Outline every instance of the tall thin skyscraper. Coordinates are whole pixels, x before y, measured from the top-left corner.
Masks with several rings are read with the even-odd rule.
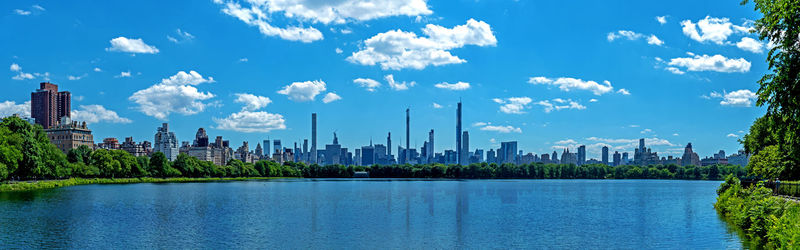
[[[273,152],[271,150],[271,146],[270,141],[268,138],[267,140],[263,140],[264,155],[262,155],[267,157],[265,158],[270,158]],[[220,147],[223,145],[217,145]]]
[[[609,148],[607,146],[603,146],[602,149],[602,163],[606,165],[609,165]]]
[[[316,128],[317,120],[317,115],[316,113],[312,113],[312,133],[311,138],[312,136],[311,148],[310,163],[314,164],[318,163],[317,158],[317,126]]]
[[[429,133],[429,141],[427,151],[428,149],[428,154],[429,159],[433,159],[435,155],[434,144],[434,131],[432,128]]]
[[[388,132],[387,139],[387,155],[391,156],[392,155],[391,138],[391,132]]]
[[[577,165],[584,165],[586,161],[586,149],[585,145],[582,145],[578,147],[577,160]]]
[[[456,134],[456,155],[458,163],[458,164],[462,164],[461,159],[462,152],[461,151],[461,146],[462,126],[461,122],[462,114],[462,104],[460,100],[457,105],[457,113]]]
[[[310,161],[310,155],[308,151],[308,139],[304,139],[303,144],[302,157],[302,161],[306,162]]]
[[[405,158],[405,162],[408,163],[410,159],[410,153],[411,151],[409,150],[410,146],[410,109],[407,108],[406,113],[406,142],[405,153],[406,151]]]

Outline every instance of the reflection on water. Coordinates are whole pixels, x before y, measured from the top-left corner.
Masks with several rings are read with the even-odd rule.
[[[554,248],[743,248],[737,232],[728,228],[712,208],[718,182],[634,180],[603,181],[599,180],[454,180],[450,181],[313,179],[207,183],[114,185],[88,185],[41,191],[0,194],[0,249],[15,248],[117,248],[128,246],[147,248],[264,248],[351,248],[372,249],[395,248]]]

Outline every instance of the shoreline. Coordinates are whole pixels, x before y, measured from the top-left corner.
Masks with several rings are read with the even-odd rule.
[[[105,184],[126,184],[149,183],[190,183],[213,182],[240,181],[283,179],[343,179],[366,180],[381,180],[404,179],[419,181],[438,181],[461,180],[688,180],[686,179],[593,179],[589,178],[585,179],[540,179],[518,178],[465,179],[443,178],[314,178],[292,177],[205,177],[199,178],[179,177],[169,178],[141,177],[139,178],[74,178],[57,180],[24,181],[0,183],[0,193],[11,192],[19,192],[40,190],[82,185]],[[692,180],[695,181],[722,181],[720,180]]]
[[[149,183],[182,183],[205,182],[236,181],[261,180],[277,179],[296,178],[294,177],[222,177],[192,178],[184,177],[168,178],[143,177],[139,178],[74,178],[59,180],[23,181],[8,183],[4,183],[0,184],[0,193],[9,192],[18,192],[40,190],[82,185],[103,184],[126,184]]]

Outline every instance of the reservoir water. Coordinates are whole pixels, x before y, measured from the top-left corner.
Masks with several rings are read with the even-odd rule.
[[[89,185],[30,192],[0,193],[0,249],[19,248],[91,248],[108,249],[131,248],[191,248],[304,249],[313,248],[338,249],[435,248],[506,249],[510,248],[625,249],[713,249],[742,248],[742,240],[718,215],[713,207],[719,182],[663,180],[434,180],[282,179],[278,180],[199,183]]]

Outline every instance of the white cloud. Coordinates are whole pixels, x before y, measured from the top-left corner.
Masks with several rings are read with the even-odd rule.
[[[746,107],[750,107],[757,98],[757,94],[747,89],[744,89],[731,92],[723,92],[723,94],[716,92],[712,92],[707,96],[701,96],[705,99],[718,98],[723,100],[720,101],[720,105],[727,106]]]
[[[667,23],[667,16],[656,16],[655,18],[657,22],[658,22],[663,25]]]
[[[9,68],[11,72],[17,72],[17,75],[16,75],[11,78],[14,80],[25,80],[34,79],[34,75],[29,73],[22,72],[22,67],[15,63],[12,63]],[[34,73],[37,74],[38,76],[38,73]]]
[[[593,98],[588,101],[590,102],[598,102],[598,100]]]
[[[323,103],[328,103],[343,99],[337,94],[332,92],[328,92],[322,99]]]
[[[372,79],[366,78],[358,78],[353,80],[353,82],[357,84],[361,87],[366,89],[367,91],[372,92],[377,91],[375,90],[381,86],[381,84],[377,81]]]
[[[282,115],[260,111],[256,112],[243,110],[232,114],[225,118],[220,119],[218,118],[213,118],[214,122],[217,124],[216,129],[227,130],[239,132],[250,133],[258,132],[265,133],[275,130],[282,130],[286,129],[285,121]]]
[[[547,85],[558,86],[560,90],[568,92],[572,90],[585,90],[593,92],[596,95],[601,95],[613,91],[613,87],[609,81],[603,81],[603,84],[600,84],[594,81],[586,81],[579,79],[566,77],[562,77],[554,79],[543,77],[531,77],[528,82],[535,85],[540,84]]]
[[[33,12],[19,9],[15,9],[14,11],[17,15],[21,15],[26,16],[31,14]]]
[[[586,107],[577,102],[570,99],[565,100],[563,99],[557,98],[552,100],[544,100],[534,103],[534,104],[542,106],[544,109],[545,113],[549,113],[553,111],[559,111],[563,109],[574,109],[581,110],[586,109]]]
[[[738,135],[731,133],[730,132],[727,136],[727,137],[731,137],[735,138],[740,137]]]
[[[272,102],[270,98],[262,96],[257,96],[252,94],[244,93],[236,93],[237,98],[234,102],[244,104],[242,110],[250,111],[254,111],[265,107]]]
[[[743,58],[735,59],[729,59],[721,55],[707,56],[709,55],[692,55],[694,57],[676,58],[671,59],[668,65],[673,66],[682,67],[689,71],[713,71],[727,73],[737,72],[744,73],[750,71],[751,63]]]
[[[451,84],[446,82],[438,83],[434,85],[437,88],[443,89],[460,91],[461,90],[465,90],[470,88],[470,84],[466,82],[460,82],[459,80],[459,82]]]
[[[323,36],[321,32],[315,28],[311,27],[307,28],[304,27],[292,26],[285,28],[281,28],[273,26],[268,22],[269,18],[263,9],[258,7],[266,3],[255,4],[249,8],[243,7],[238,3],[230,2],[222,3],[222,0],[215,0],[215,2],[224,5],[222,12],[226,14],[237,18],[241,21],[248,25],[257,27],[261,33],[267,36],[276,36],[288,41],[298,41],[308,43],[323,39]],[[267,13],[272,13],[272,11],[267,11]]]
[[[116,123],[129,123],[133,122],[128,118],[120,117],[115,111],[109,110],[104,107],[100,105],[80,105],[80,109],[74,110],[71,111],[71,119],[78,121],[84,121],[87,123],[97,123],[101,122]]]
[[[408,90],[411,87],[415,86],[417,82],[411,81],[413,82],[395,82],[394,78],[392,74],[389,74],[384,77],[391,89],[398,91]]]
[[[342,54],[343,52],[343,50],[339,48],[335,48],[335,53],[338,54]]]
[[[33,8],[40,11],[45,11],[47,10],[43,7],[39,5],[33,5],[32,8]]]
[[[664,69],[674,74],[682,75],[686,73],[685,72],[675,67],[667,67]]]
[[[674,133],[671,135],[675,136],[679,136],[679,134],[678,133]]]
[[[433,105],[432,103],[433,108],[438,109],[442,108],[443,106],[439,104],[434,102]]]
[[[743,37],[740,42],[736,43],[736,46],[741,49],[747,51],[754,53],[762,53],[762,51],[764,47],[764,43],[761,42],[755,39],[748,37]]]
[[[247,62],[250,60],[247,58],[241,58],[240,57],[239,62]]]
[[[653,131],[651,129],[647,128],[643,130],[639,133],[643,134],[652,133]]]
[[[131,39],[124,37],[118,37],[111,40],[110,39],[111,47],[105,49],[107,51],[122,52],[133,53],[157,54],[160,51],[154,46],[147,45],[142,39]]]
[[[92,70],[95,72],[102,72],[102,70],[100,68],[96,67]]]
[[[690,20],[685,20],[681,22],[682,30],[685,35],[696,41],[701,42],[709,41],[721,45],[725,44],[729,36],[735,33],[747,33],[751,28],[742,26],[734,25],[730,22],[728,18],[716,18],[707,16],[703,19],[699,20],[695,23]]]
[[[490,124],[492,123],[482,122],[476,122],[472,124],[472,126],[477,127],[485,126]]]
[[[68,80],[79,80],[89,75],[85,73],[84,74],[77,76],[70,75],[68,76]]]
[[[530,108],[529,104],[534,100],[528,97],[512,97],[510,98],[502,99],[496,98],[492,100],[495,102],[502,105],[500,107],[500,112],[508,114],[524,114],[526,109]]]
[[[271,19],[264,13],[282,13],[284,17],[298,20],[299,21],[309,21],[313,23],[319,23],[328,24],[332,23],[339,24],[356,21],[365,21],[394,16],[404,16],[413,17],[423,15],[429,15],[433,13],[428,7],[425,0],[348,0],[326,1],[304,0],[246,0],[251,6],[245,9],[255,12],[266,20]],[[223,0],[214,0],[218,3],[223,3]],[[228,1],[227,5],[231,5]]]
[[[194,85],[204,82],[211,82],[213,78],[203,79],[201,75],[199,80],[192,75],[181,71],[174,76],[164,79],[159,83],[138,91],[128,98],[139,105],[137,109],[147,115],[159,119],[164,120],[172,113],[177,113],[185,115],[192,115],[203,111],[209,104],[202,102],[214,97],[214,94],[207,92],[200,92]],[[187,79],[186,75],[190,76]]]
[[[448,28],[428,23],[422,30],[426,37],[419,37],[416,33],[399,30],[393,30],[378,34],[364,41],[362,48],[347,58],[350,62],[362,65],[370,65],[380,64],[382,69],[386,70],[390,69],[395,70],[410,68],[419,70],[431,65],[436,66],[451,64],[459,64],[467,61],[451,54],[450,50],[468,45],[482,46],[495,46],[497,42],[489,24],[469,18],[466,24]]]
[[[11,116],[15,114],[19,114],[21,116],[26,117],[30,117],[30,100],[20,104],[16,104],[16,102],[12,101],[5,101],[0,103],[0,117],[6,117]]]
[[[485,131],[492,131],[502,133],[513,133],[511,132],[518,133],[522,133],[522,132],[521,128],[515,127],[509,125],[505,126],[486,125],[482,127],[481,126],[480,130]]]
[[[658,37],[654,35],[650,35],[647,39],[647,43],[651,45],[661,46],[665,43],[663,41],[658,38]]]
[[[571,139],[568,139],[564,140],[560,140],[553,143],[555,144],[577,144],[577,142],[575,140]]]
[[[287,95],[289,99],[297,102],[312,101],[314,100],[316,96],[326,90],[326,82],[319,80],[314,81],[296,82],[286,86],[276,93]]]
[[[175,43],[179,43],[188,42],[194,39],[196,37],[195,36],[189,33],[178,28],[176,31],[177,37],[178,38],[167,35],[167,39],[172,42]]]
[[[131,77],[131,73],[130,71],[126,71],[124,72],[120,72],[120,74],[115,76],[115,78],[122,78]]]
[[[627,89],[621,88],[623,89],[620,89],[616,92],[623,95],[630,95],[630,93]]]
[[[610,43],[618,39],[622,39],[622,38],[633,41],[645,38],[648,44],[653,45],[660,46],[664,44],[664,42],[654,35],[649,35],[649,36],[639,33],[633,31],[625,30],[620,30],[608,33],[606,38]]]
[[[179,71],[176,75],[170,76],[172,77],[162,79],[161,84],[168,85],[198,85],[202,83],[213,83],[214,81],[213,77],[204,78],[197,71],[190,70],[189,74],[184,71]]]

